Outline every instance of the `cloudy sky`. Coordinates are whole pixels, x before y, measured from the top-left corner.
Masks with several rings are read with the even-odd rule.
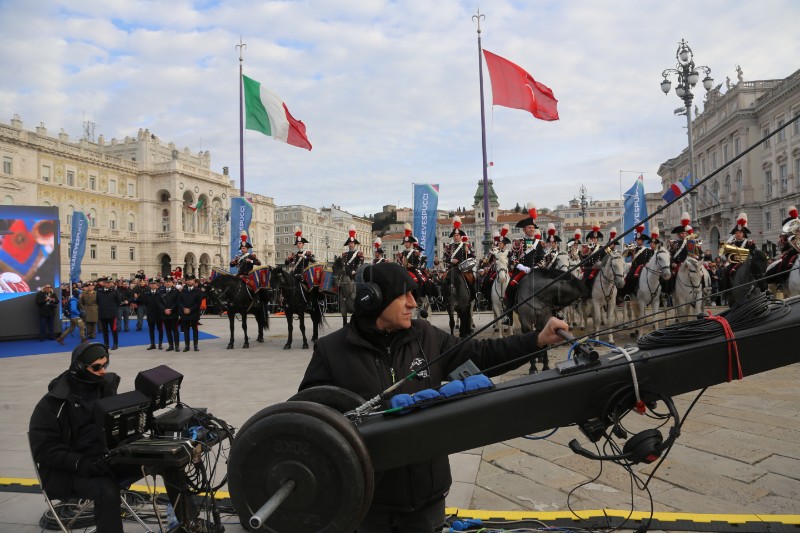
[[[191,151],[210,150],[215,172],[227,166],[239,182],[238,90],[239,40],[245,41],[244,72],[281,95],[293,115],[305,123],[313,149],[310,153],[248,130],[245,134],[246,189],[272,197],[278,205],[301,204],[318,207],[336,204],[355,214],[373,213],[386,203],[410,207],[412,183],[440,183],[440,208],[470,206],[482,172],[477,35],[473,19],[478,2],[455,0],[318,0],[296,1],[234,0],[71,0],[0,0],[0,121],[7,123],[18,113],[29,130],[43,121],[53,135],[62,128],[76,140],[82,135],[82,122],[90,119],[107,139],[134,136],[140,127]],[[648,193],[660,189],[657,167],[686,147],[685,118],[672,115],[681,102],[673,92],[666,97],[659,88],[662,69],[675,66],[675,52],[682,37],[693,47],[696,63],[710,66],[717,84],[736,79],[736,65],[741,65],[745,81],[785,78],[800,67],[796,33],[800,4],[797,0],[665,2],[573,0],[490,0],[481,2],[483,47],[520,65],[556,93],[560,121],[538,121],[525,111],[492,106],[488,72],[484,69],[487,139],[492,178],[503,208],[530,201],[550,209],[573,198],[583,183],[595,199],[616,198],[642,171]]]

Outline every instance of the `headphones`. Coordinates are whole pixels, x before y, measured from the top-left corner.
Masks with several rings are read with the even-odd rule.
[[[77,374],[84,373],[87,369],[88,365],[81,361],[80,358],[90,347],[99,346],[103,348],[105,354],[104,356],[111,359],[104,343],[95,342],[93,343],[85,343],[78,346],[73,354],[73,361],[70,367],[70,372],[73,374]]]
[[[370,271],[370,279],[372,279],[372,265],[362,265],[357,271],[355,277],[355,288],[356,292],[355,301],[356,310],[366,315],[374,315],[381,309],[383,298],[382,292],[379,286],[375,283],[365,281],[364,276],[365,271]]]
[[[633,464],[645,463],[649,464],[658,460],[663,452],[671,447],[680,434],[681,419],[672,399],[658,394],[657,398],[662,400],[667,407],[673,424],[669,431],[669,435],[666,440],[658,429],[649,429],[638,433],[629,438],[624,444],[622,454],[614,455],[600,455],[592,452],[581,446],[576,439],[571,440],[568,445],[574,453],[593,460],[609,460],[613,461],[626,460]],[[612,421],[614,425],[613,433],[619,436],[625,435],[624,430],[618,426],[619,420],[620,408],[630,409],[635,402],[633,391],[629,391],[617,404],[612,415]]]

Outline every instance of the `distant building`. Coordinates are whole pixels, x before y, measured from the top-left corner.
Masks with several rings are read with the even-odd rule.
[[[313,252],[317,261],[324,262],[332,261],[345,249],[344,244],[349,235],[349,228],[351,224],[356,226],[356,239],[361,243],[356,248],[363,251],[366,257],[372,257],[372,245],[373,239],[371,230],[372,222],[368,219],[351,214],[334,205],[321,209],[300,205],[290,205],[275,207],[275,231],[276,263],[282,264],[289,255],[297,249],[294,243],[296,228],[300,228],[304,237],[310,242],[305,247]]]

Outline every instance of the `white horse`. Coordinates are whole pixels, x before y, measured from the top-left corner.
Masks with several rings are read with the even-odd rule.
[[[781,291],[784,298],[800,295],[800,258],[798,258],[790,270],[787,278],[781,285]],[[768,267],[765,275],[768,276],[775,274],[775,271],[780,263],[780,256]],[[774,281],[770,281],[770,289],[773,293],[777,292]]]
[[[581,270],[576,266],[580,263],[580,259],[571,255],[565,251],[559,251],[554,256],[550,264],[550,268],[557,271],[562,272],[570,271],[573,276],[577,279],[581,279]],[[580,310],[580,301],[577,301],[563,309],[565,321],[571,325],[577,325],[576,320],[576,310]]]
[[[661,281],[668,281],[672,276],[670,254],[659,246],[651,258],[644,266],[640,274],[635,296],[631,301],[636,322],[635,330],[629,335],[634,338],[639,336],[642,323],[640,317],[646,313],[646,307],[650,306],[653,315],[657,315],[660,305]],[[654,320],[654,328],[658,330],[658,321]]]
[[[613,250],[608,253],[602,261],[594,282],[591,295],[591,301],[593,324],[593,330],[598,331],[598,321],[603,325],[612,326],[615,314],[617,290],[624,287],[625,261],[619,251]],[[613,344],[613,333],[609,330],[608,341]]]
[[[500,337],[504,337],[504,332],[507,327],[509,335],[513,335],[513,326],[504,324],[505,320],[499,318],[504,312],[504,305],[503,301],[505,292],[510,280],[508,269],[508,252],[505,250],[499,250],[493,254],[496,260],[495,263],[496,276],[491,288],[491,303],[495,321],[495,328],[498,330]]]
[[[682,315],[701,314],[704,307],[703,302],[704,298],[702,286],[707,271],[700,261],[692,257],[687,257],[678,270],[676,277],[675,289],[673,295],[673,306],[675,310],[675,314],[676,322],[679,321],[678,317]]]

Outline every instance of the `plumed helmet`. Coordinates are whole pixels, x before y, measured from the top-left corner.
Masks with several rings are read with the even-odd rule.
[[[453,229],[449,235],[451,238],[457,235],[463,236],[467,234],[461,229],[462,222],[460,216],[455,216],[452,223]]]
[[[355,225],[350,225],[348,231],[349,235],[347,240],[345,241],[344,246],[346,246],[351,243],[353,243],[357,245],[361,243],[356,239],[356,229]]]
[[[731,235],[733,235],[738,231],[742,231],[745,236],[749,236],[751,231],[747,228],[748,218],[746,212],[741,212],[737,217],[736,224],[731,231]]]
[[[681,218],[681,224],[672,229],[671,234],[678,234],[682,233],[687,232],[687,227],[691,224],[691,220],[690,216],[688,212],[683,212]]]
[[[301,242],[304,243],[310,242],[303,237],[302,228],[301,230],[300,226],[296,226],[295,229],[295,237],[294,244],[297,244]]]
[[[404,226],[404,232],[403,243],[414,243],[418,241],[412,234],[412,229],[411,224],[407,223]]]
[[[528,217],[521,220],[516,223],[516,227],[523,228],[532,225],[538,229],[538,227],[535,222],[538,216],[535,204],[532,202],[528,202],[527,207]]]

